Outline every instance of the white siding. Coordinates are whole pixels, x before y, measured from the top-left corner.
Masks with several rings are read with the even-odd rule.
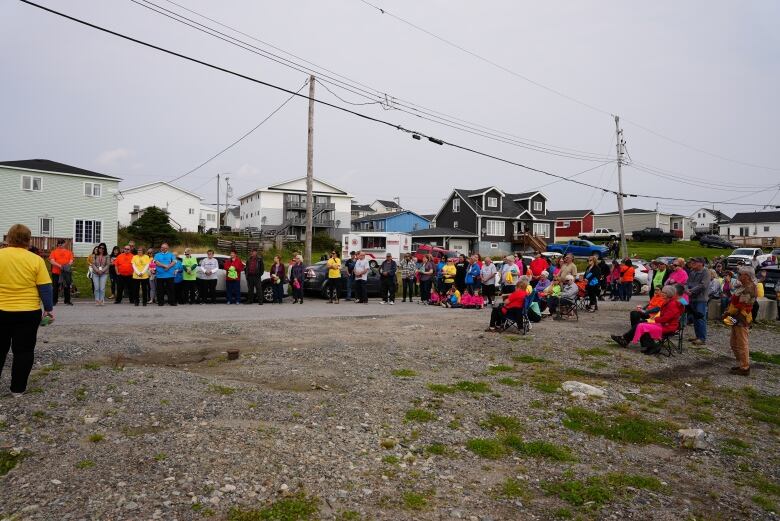
[[[166,183],[161,182],[154,184],[122,190],[122,197],[119,203],[119,224],[125,227],[131,223],[131,213],[137,205],[141,210],[153,205],[168,212],[173,227],[178,229],[180,227],[185,231],[197,231],[200,218],[201,199],[191,194]]]
[[[51,218],[51,236],[69,238],[73,238],[76,219],[101,222],[102,232],[100,242],[105,242],[110,250],[117,242],[117,203],[115,191],[118,185],[118,180],[52,173],[38,172],[0,166],[0,231],[3,236],[11,226],[18,223],[28,226],[35,237],[41,235],[40,224],[41,218]],[[21,189],[21,175],[34,175],[42,178],[42,191],[26,191]],[[89,197],[84,194],[84,182],[94,182],[101,183],[101,195],[97,197]],[[92,252],[95,243],[74,243],[74,255],[85,256]]]
[[[202,226],[204,231],[205,231],[211,228],[217,228],[217,213],[216,209],[205,205],[201,205],[200,210],[199,225]]]
[[[740,236],[740,228],[747,227],[749,232],[749,237],[769,238],[770,237],[780,237],[780,223],[750,223],[746,224],[725,224],[720,226],[720,234],[728,237]]]

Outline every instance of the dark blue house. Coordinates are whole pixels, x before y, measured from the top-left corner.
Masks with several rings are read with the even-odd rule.
[[[412,211],[404,210],[403,211],[384,213],[364,216],[364,217],[352,220],[352,231],[400,232],[409,233],[420,230],[429,228],[430,221]]]

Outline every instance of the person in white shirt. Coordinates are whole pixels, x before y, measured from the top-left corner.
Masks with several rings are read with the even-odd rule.
[[[217,259],[214,256],[214,250],[207,250],[207,257],[203,258],[200,263],[199,275],[198,279],[201,285],[199,293],[199,302],[202,303],[208,302],[213,304],[216,303],[216,294],[217,274],[219,267]]]
[[[481,282],[483,287],[482,290],[483,296],[488,299],[488,304],[492,306],[495,293],[495,281],[497,270],[490,257],[485,257],[481,271]]]
[[[366,285],[370,268],[368,260],[366,260],[364,252],[360,251],[356,260],[353,272],[355,277],[356,293],[358,303],[368,303],[367,293],[367,289]]]

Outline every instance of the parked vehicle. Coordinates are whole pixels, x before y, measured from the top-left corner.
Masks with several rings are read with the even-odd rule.
[[[773,300],[778,300],[778,292],[780,289],[780,267],[774,266],[776,267],[767,267],[762,269],[766,270],[767,275],[764,284],[764,294],[766,298]]]
[[[667,266],[669,266],[679,257],[671,256],[661,256],[656,258],[656,260],[664,262]]]
[[[305,268],[303,289],[305,294],[313,295],[317,295],[323,298],[327,298],[327,288],[325,284],[327,278],[327,261],[321,261]],[[371,260],[369,263],[370,269],[368,273],[367,286],[367,293],[369,297],[375,297],[381,295],[379,269],[377,261]],[[346,277],[342,276],[339,280],[339,296],[346,296]]]
[[[610,240],[614,240],[618,238],[620,234],[616,231],[610,228],[597,228],[592,232],[579,234],[578,238],[586,240],[599,240],[603,241]]]
[[[433,246],[428,244],[413,244],[415,260],[419,263],[423,262],[423,256],[426,254],[430,254],[437,258],[458,258],[459,252],[444,249],[437,246]]]
[[[756,268],[772,256],[769,254],[764,254],[762,248],[737,248],[725,259],[726,267],[731,270],[734,270],[744,265],[748,265]]]
[[[344,235],[342,239],[342,258],[349,258],[349,251],[364,251],[371,257],[384,260],[387,252],[391,253],[394,260],[399,261],[406,254],[411,252],[412,239],[410,234],[397,232],[352,232]]]
[[[587,257],[592,255],[596,255],[600,258],[604,256],[608,253],[607,247],[602,245],[598,245],[586,240],[570,240],[566,243],[553,243],[548,245],[547,250],[549,252],[553,252],[565,255],[570,253],[575,256],[582,257]]]
[[[721,248],[725,248],[732,249],[737,247],[735,245],[726,239],[717,235],[704,235],[699,238],[700,244],[706,247]]]
[[[635,268],[633,288],[633,294],[638,295],[642,294],[642,287],[648,285],[649,279],[649,264],[647,261],[640,259],[631,259],[633,267]]]
[[[659,228],[647,227],[642,230],[636,231],[632,233],[632,239],[640,242],[647,241],[657,241],[671,244],[674,238],[674,234],[670,232],[666,232]]]
[[[778,266],[780,263],[780,248],[775,248],[769,253],[768,258],[761,263],[761,267],[772,266]]]
[[[223,297],[226,293],[225,285],[226,273],[224,269],[224,262],[231,257],[221,254],[215,254],[214,257],[218,262],[216,294]],[[272,302],[273,298],[269,272],[265,271],[261,278],[261,288],[264,302]],[[244,274],[240,279],[240,291],[242,295],[247,295],[247,282]],[[204,253],[196,253],[191,255],[199,262],[204,258],[208,256]],[[203,279],[202,272],[198,268],[197,275],[197,279]],[[184,255],[178,255],[178,259],[183,259]]]

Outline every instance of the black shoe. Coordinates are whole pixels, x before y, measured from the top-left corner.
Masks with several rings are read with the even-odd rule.
[[[621,347],[626,348],[628,345],[628,343],[624,337],[619,335],[611,335],[610,338],[614,341]]]

